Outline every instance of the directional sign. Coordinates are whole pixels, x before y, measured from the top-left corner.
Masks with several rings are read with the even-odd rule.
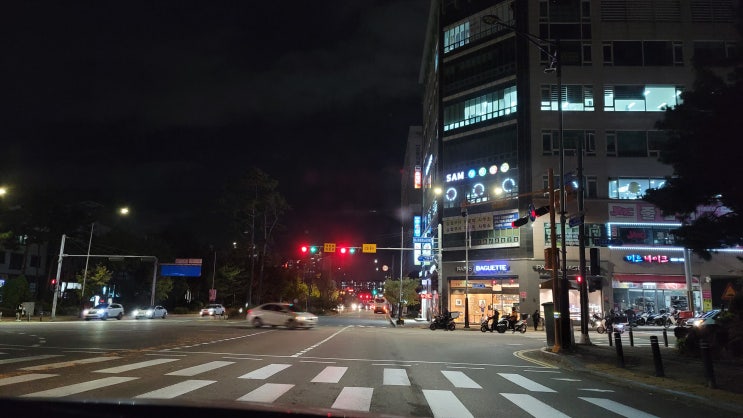
[[[336,251],[336,243],[324,243],[324,252],[331,253],[335,253]]]
[[[362,244],[362,252],[365,253],[376,253],[376,244]]]

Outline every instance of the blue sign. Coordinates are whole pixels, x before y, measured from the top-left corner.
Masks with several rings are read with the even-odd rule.
[[[435,256],[431,255],[421,255],[419,256],[418,257],[418,261],[433,261],[435,258]]]
[[[481,283],[473,283],[472,286],[472,288],[485,289],[486,287],[486,285]]]
[[[160,276],[179,277],[201,277],[201,265],[175,264],[161,264],[160,267]]]

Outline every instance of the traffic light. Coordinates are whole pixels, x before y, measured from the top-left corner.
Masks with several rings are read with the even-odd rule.
[[[583,277],[579,275],[580,276],[576,276],[576,282],[580,288],[581,284],[582,286],[583,281]]]
[[[602,279],[601,277],[590,277],[588,283],[588,288],[589,292],[593,292],[599,290],[601,290],[603,284]]]
[[[524,216],[526,217],[519,218],[513,221],[512,220],[511,227],[513,228],[517,228],[524,225],[529,221],[529,217],[528,216]]]
[[[55,286],[57,281],[56,278],[51,279],[51,282],[50,282],[52,286]]]
[[[533,204],[530,203],[528,207],[528,215],[517,219],[511,222],[511,228],[517,228],[523,226],[531,220],[533,222],[537,218],[550,212],[550,206],[543,206],[536,209]]]
[[[301,248],[300,249],[302,254],[306,254],[309,250],[308,246],[301,246]]]
[[[341,255],[342,254],[346,254],[348,251],[349,250],[345,247],[340,247],[339,251]]]
[[[356,248],[354,247],[350,247],[349,249],[349,253],[352,255],[356,253]]]
[[[375,288],[373,289],[372,290],[372,295],[375,296],[377,295],[377,289]]]

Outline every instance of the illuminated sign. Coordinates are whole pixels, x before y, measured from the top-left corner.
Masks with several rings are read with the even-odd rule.
[[[499,272],[506,272],[510,271],[510,266],[507,264],[478,264],[480,263],[474,265],[474,272],[477,273],[484,272],[482,273]]]
[[[415,166],[414,179],[414,188],[419,190],[422,186],[422,178],[421,167],[419,166]]]
[[[414,216],[413,224],[414,228],[413,230],[414,232],[414,237],[420,237],[421,235],[421,216]]]
[[[446,175],[446,182],[450,182],[462,180],[464,179],[464,173],[462,170],[461,172],[451,173]]]
[[[631,254],[623,257],[626,262],[637,264],[642,263],[657,263],[661,264],[670,263],[683,263],[683,257],[669,257],[666,255],[649,255]]]
[[[477,168],[472,168],[465,170],[449,173],[445,175],[445,180],[447,183],[459,181],[467,179],[473,179],[477,177],[484,177],[489,174],[494,175],[498,173],[507,173],[510,169],[510,165],[507,163],[502,163],[500,166],[496,165],[492,165],[489,167],[482,166]]]

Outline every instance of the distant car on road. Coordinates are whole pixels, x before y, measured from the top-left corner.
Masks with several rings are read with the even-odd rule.
[[[692,327],[700,328],[716,324],[716,322],[722,311],[720,309],[717,309],[706,312],[702,316],[694,318],[688,319],[686,323],[691,323]]]
[[[85,320],[98,319],[105,320],[111,317],[115,318],[120,321],[124,315],[124,308],[121,304],[115,303],[107,304],[109,303],[102,303],[92,308],[83,311],[83,316]]]
[[[385,314],[388,313],[389,309],[388,308],[388,304],[386,299],[382,297],[378,297],[374,299],[374,313],[381,313]]]
[[[167,310],[162,306],[151,306],[143,308],[136,309],[132,312],[132,316],[136,319],[145,318],[160,318],[165,319],[167,316]]]
[[[225,315],[226,311],[224,307],[220,304],[210,304],[200,310],[200,316],[214,316],[218,315],[221,316]]]
[[[317,324],[318,318],[316,315],[303,311],[295,305],[286,303],[267,303],[248,310],[247,316],[247,320],[256,327],[260,327],[264,325],[277,326],[285,326],[292,329],[299,327],[311,328]]]

